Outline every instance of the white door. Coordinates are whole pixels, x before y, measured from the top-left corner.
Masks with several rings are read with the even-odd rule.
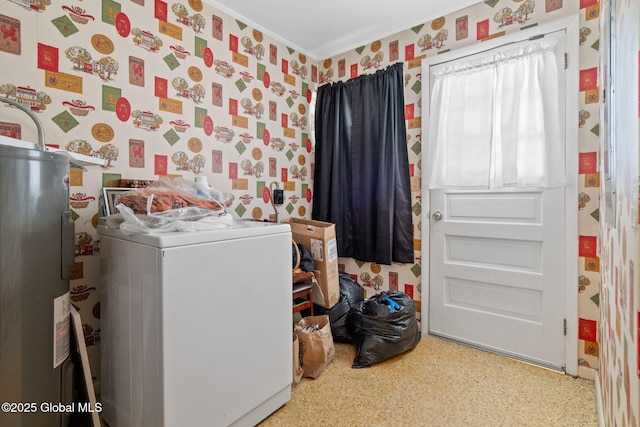
[[[568,271],[575,271],[568,263],[567,253],[574,252],[574,244],[566,239],[573,231],[567,232],[567,214],[578,215],[570,206],[574,190],[556,189],[512,190],[429,190],[428,231],[429,242],[428,331],[432,334],[556,369],[565,369],[567,344],[566,329],[567,305]],[[564,96],[564,31],[561,31],[562,45],[556,48],[559,67],[560,93]],[[577,158],[577,151],[571,142],[571,149],[567,151],[567,159]],[[566,106],[562,98],[560,111],[564,113]],[[577,264],[577,252],[572,261]]]
[[[430,332],[477,346],[559,369],[564,366],[564,314],[565,300],[564,271],[565,238],[564,227],[564,189],[535,191],[431,191],[431,212],[429,324]]]

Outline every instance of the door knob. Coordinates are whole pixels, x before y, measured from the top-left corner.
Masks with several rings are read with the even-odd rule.
[[[439,211],[437,211],[432,214],[432,218],[437,221],[441,220],[443,218],[443,214]]]

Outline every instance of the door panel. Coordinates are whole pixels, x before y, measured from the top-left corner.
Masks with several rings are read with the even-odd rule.
[[[498,285],[494,282],[488,282],[472,281],[461,279],[448,278],[446,286],[447,295],[444,303],[451,307],[484,311],[491,314],[508,316],[535,321],[539,321],[541,312],[540,308],[542,292],[538,290],[513,287],[508,284]]]
[[[441,212],[441,220],[431,219],[430,252],[431,256],[429,325],[431,333],[443,336],[559,369],[564,365],[564,313],[565,297],[564,274],[564,189],[547,189],[534,191],[493,191],[431,190],[431,213]]]
[[[539,271],[541,258],[541,245],[540,241],[524,240],[516,240],[505,238],[447,236],[445,242],[447,261],[490,267],[498,267]]]
[[[492,218],[502,222],[507,222],[510,220],[521,222],[541,223],[540,200],[540,194],[536,193],[515,195],[506,195],[499,193],[485,193],[481,195],[471,194],[451,194],[448,199],[450,218],[455,220],[460,219],[482,219],[485,221]]]

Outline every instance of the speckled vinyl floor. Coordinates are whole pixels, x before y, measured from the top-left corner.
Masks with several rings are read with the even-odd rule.
[[[553,427],[589,427],[598,425],[594,383],[437,338],[424,335],[415,349],[393,359],[366,368],[356,369],[350,368],[356,351],[353,345],[336,343],[336,358],[316,379],[304,378],[292,391],[292,396],[289,402],[261,423],[259,427],[377,426],[498,427]]]

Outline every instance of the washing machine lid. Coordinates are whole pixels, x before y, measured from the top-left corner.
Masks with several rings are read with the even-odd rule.
[[[127,235],[123,233],[118,229],[109,228],[104,225],[98,226],[98,233],[103,236],[107,236],[121,239],[159,248],[166,248],[211,242],[254,237],[261,236],[284,233],[292,233],[289,224],[253,221],[251,220],[234,220],[234,224],[223,228],[203,231],[185,232],[172,232],[153,234],[139,234]]]
[[[32,142],[0,135],[0,145],[10,146],[29,149],[35,150],[37,148],[36,144]]]

